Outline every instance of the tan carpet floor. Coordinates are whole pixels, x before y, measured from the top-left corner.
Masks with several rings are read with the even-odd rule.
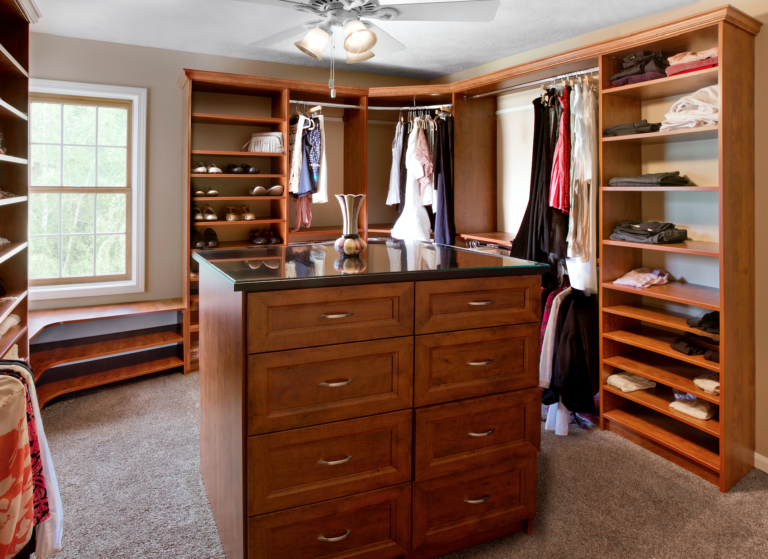
[[[198,374],[165,373],[65,396],[43,409],[44,423],[59,481],[64,509],[64,548],[57,559],[189,558],[220,559],[224,557],[199,471],[199,423]],[[513,535],[447,556],[451,559],[665,558],[697,559],[768,558],[768,474],[755,470],[724,496],[713,485],[612,434],[595,430],[585,431],[572,425],[570,437],[558,437],[544,432],[539,463],[538,509],[533,536]]]

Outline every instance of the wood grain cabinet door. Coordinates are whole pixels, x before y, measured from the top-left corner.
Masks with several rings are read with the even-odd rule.
[[[319,558],[370,559],[392,559],[403,556],[410,551],[411,534],[411,484],[403,484],[397,486],[271,514],[250,518],[248,522],[248,559],[315,559]]]
[[[537,275],[526,276],[483,278],[417,282],[416,286],[415,327],[415,334],[424,334],[525,323],[541,322],[541,278]]]
[[[408,559],[422,559],[436,557],[521,530],[522,520],[534,518],[535,512],[536,486],[536,455],[527,458],[501,462],[486,468],[472,470],[456,475],[447,476],[413,484],[412,553]]]
[[[540,328],[538,324],[521,325],[491,328],[436,334],[416,337],[414,402],[417,407],[531,387],[538,386],[539,365]]]
[[[248,516],[253,516],[341,497],[411,481],[413,410],[392,413],[253,437],[248,439],[247,458]]]
[[[400,283],[338,287],[248,294],[248,354],[260,353],[369,340],[413,335],[413,306],[414,290],[413,283]]]
[[[252,355],[248,358],[248,434],[253,435],[315,425],[411,408],[413,401],[413,337],[406,337],[316,348]]]
[[[541,391],[539,387],[530,389],[419,409],[415,413],[415,456],[414,481],[420,481],[473,470],[480,467],[512,459],[536,454],[540,450],[541,408]]]

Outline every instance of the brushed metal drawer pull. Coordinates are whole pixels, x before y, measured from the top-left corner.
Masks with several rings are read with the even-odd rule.
[[[346,313],[334,314],[327,314],[321,315],[317,318],[330,319],[336,319],[345,318],[353,316],[354,313],[350,312]]]
[[[347,529],[345,534],[337,537],[329,538],[322,535],[317,538],[319,541],[326,542],[337,542],[343,540],[348,537],[351,533],[351,529]]]
[[[482,361],[468,362],[467,365],[472,366],[485,366],[490,364],[494,362],[493,358],[488,360],[484,361]]]
[[[349,455],[345,458],[340,460],[332,461],[330,461],[330,462],[323,459],[319,460],[317,464],[331,466],[340,465],[349,462],[353,457],[353,455]]]
[[[496,302],[493,300],[488,300],[486,301],[478,301],[468,302],[468,305],[473,306],[487,306],[492,304]]]
[[[489,500],[491,496],[490,494],[486,494],[484,498],[480,499],[473,500],[471,499],[464,499],[464,502],[471,505],[481,504]]]
[[[342,387],[350,384],[355,379],[348,379],[348,380],[336,382],[323,382],[319,383],[319,386],[324,387],[336,388],[337,387]]]
[[[467,434],[471,437],[485,437],[491,435],[495,430],[496,429],[492,428],[486,432],[480,433],[470,432]]]

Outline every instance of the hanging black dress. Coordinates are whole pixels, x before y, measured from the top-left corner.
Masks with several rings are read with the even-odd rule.
[[[450,245],[454,244],[455,234],[453,196],[453,143],[452,139],[453,123],[452,117],[437,120],[437,138],[438,146],[435,165],[435,177],[437,182],[438,198],[438,206],[435,218],[435,243]]]

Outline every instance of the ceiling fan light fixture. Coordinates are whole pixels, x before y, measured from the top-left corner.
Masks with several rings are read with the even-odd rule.
[[[357,54],[361,54],[371,50],[377,41],[377,37],[375,33],[366,28],[364,24],[358,20],[351,20],[344,25],[344,33],[345,37],[344,48],[348,53]]]
[[[294,43],[297,48],[306,54],[318,60],[322,60],[322,53],[326,46],[330,40],[330,35],[325,31],[317,27],[309,31],[305,37],[298,42]]]
[[[347,64],[353,64],[365,61],[372,58],[376,55],[369,50],[359,54],[347,52],[347,56],[346,61]]]

